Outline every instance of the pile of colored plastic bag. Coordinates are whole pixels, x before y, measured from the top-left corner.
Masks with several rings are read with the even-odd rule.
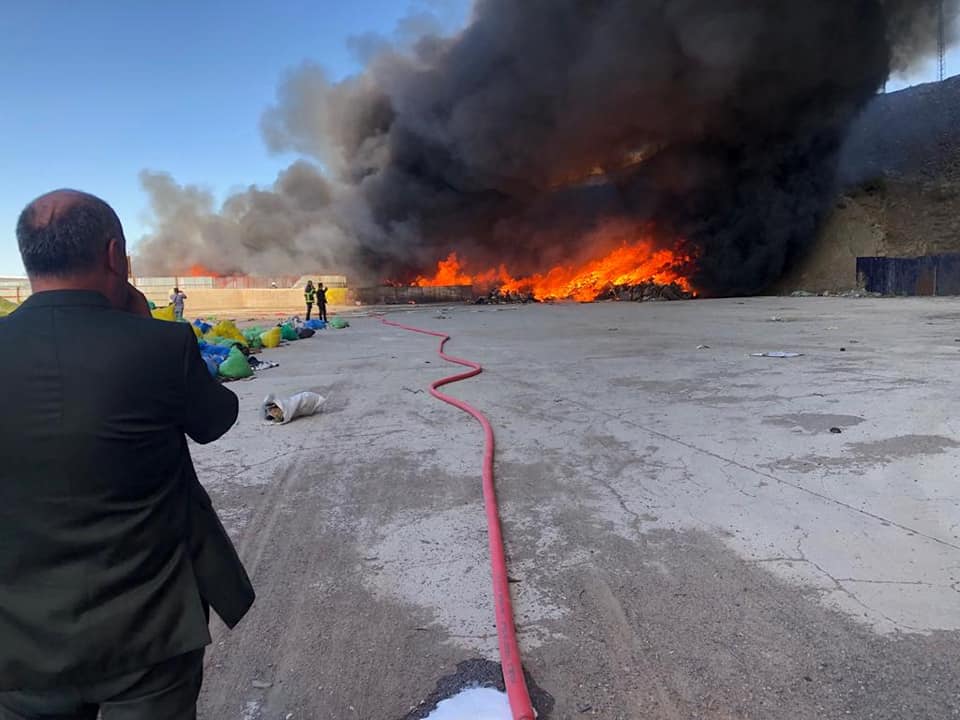
[[[201,355],[211,375],[228,380],[242,379],[252,376],[254,372],[248,358],[251,352],[265,348],[270,349],[278,347],[284,341],[290,342],[314,336],[317,330],[325,329],[329,324],[319,320],[311,320],[304,323],[296,317],[267,330],[257,327],[240,330],[234,322],[226,320],[212,324],[198,318],[190,325],[198,340]],[[176,323],[173,305],[152,309],[153,318]],[[332,327],[347,327],[346,323],[335,318]],[[275,363],[254,363],[266,367],[276,367]]]

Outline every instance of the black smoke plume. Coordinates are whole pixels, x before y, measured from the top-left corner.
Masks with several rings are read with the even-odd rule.
[[[331,83],[321,68],[307,63],[283,79],[276,104],[263,115],[262,134],[272,151],[296,151],[315,160],[323,173],[301,161],[282,175],[271,190],[249,189],[219,208],[195,189],[177,187],[167,176],[144,174],[158,229],[141,244],[141,258],[149,269],[172,271],[171,263],[201,263],[220,271],[269,272],[309,267],[360,273],[360,281],[411,278],[454,249],[476,268],[506,263],[517,274],[583,256],[582,239],[607,222],[632,222],[668,246],[682,240],[697,256],[694,283],[704,294],[752,293],[764,289],[809,245],[833,202],[839,151],[851,124],[894,71],[902,71],[936,48],[939,0],[477,0],[468,26],[453,38],[429,34],[404,48],[376,43],[363,74]],[[945,0],[947,17],[956,17],[960,0]]]

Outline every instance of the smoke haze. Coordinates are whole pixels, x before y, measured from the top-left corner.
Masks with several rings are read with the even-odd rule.
[[[150,197],[156,231],[139,245],[140,266],[151,272],[172,272],[197,262],[218,272],[275,273],[312,269],[348,272],[361,282],[412,278],[455,249],[475,268],[507,264],[516,274],[584,256],[583,240],[608,223],[632,223],[667,246],[682,240],[697,259],[693,282],[705,295],[762,291],[811,242],[834,199],[839,151],[852,122],[893,72],[902,71],[937,48],[938,0],[477,0],[468,26],[452,38],[435,35],[427,21],[411,21],[401,43],[370,36],[353,41],[354,51],[368,59],[363,73],[335,83],[316,64],[306,63],[282,78],[276,104],[264,113],[261,132],[270,150],[304,155],[268,189],[249,188],[216,207],[208,192],[178,185],[166,174],[145,171],[141,177]],[[948,16],[956,17],[960,0],[945,0]]]

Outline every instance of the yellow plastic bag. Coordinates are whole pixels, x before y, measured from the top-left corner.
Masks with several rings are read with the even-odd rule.
[[[173,322],[177,321],[176,320],[174,305],[170,305],[161,308],[157,308],[151,311],[154,319]]]
[[[0,298],[0,317],[4,317],[8,315],[17,309],[18,305],[15,303],[7,300],[3,298]]]
[[[272,328],[272,329],[261,334],[261,340],[265,348],[275,348],[279,346],[282,338],[281,328],[277,327]]]
[[[209,330],[207,334],[208,336],[225,338],[236,341],[244,345],[247,343],[246,339],[236,326],[232,321],[221,321]]]

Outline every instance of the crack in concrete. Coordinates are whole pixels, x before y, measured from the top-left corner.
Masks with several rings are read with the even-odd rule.
[[[803,560],[832,582],[835,591],[842,594],[855,604],[860,607],[868,613],[886,620],[892,627],[905,629],[917,632],[924,632],[922,629],[894,619],[867,604],[850,589],[843,585],[841,580],[835,577],[821,565],[807,557],[802,545],[804,541],[810,537],[808,531],[803,531],[797,541],[796,550]]]
[[[808,562],[805,558],[799,557],[779,556],[777,557],[754,559],[747,560],[747,562],[755,563],[759,564],[763,563],[784,562]]]
[[[588,412],[595,412],[633,427],[659,438],[673,443],[746,471],[768,479],[852,512],[924,538],[938,544],[956,550],[960,550],[960,546],[890,519],[805,487],[798,483],[792,482],[750,466],[641,424],[624,418],[613,413],[585,405],[575,400],[570,400],[571,403]]]
[[[907,581],[885,580],[868,580],[853,578],[838,578],[836,582],[845,583],[870,584],[883,585],[920,586],[934,588],[945,588],[947,586],[921,581]]]
[[[635,533],[642,536],[642,524],[643,520],[640,514],[634,511],[628,506],[625,498],[621,492],[614,488],[612,484],[601,470],[594,474],[597,480],[616,500],[622,510],[632,518],[631,525]],[[605,448],[610,450],[609,446],[604,438],[598,436],[597,441]]]

